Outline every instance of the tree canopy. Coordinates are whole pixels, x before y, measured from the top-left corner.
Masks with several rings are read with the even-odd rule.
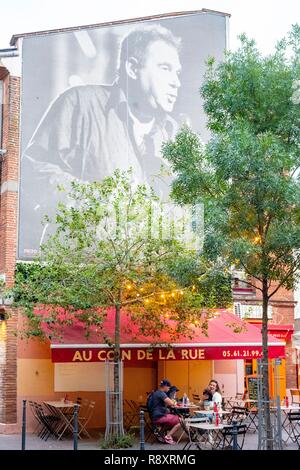
[[[112,177],[105,178],[102,182],[86,183],[73,183],[66,204],[60,203],[56,216],[56,232],[43,247],[40,258],[32,264],[17,264],[16,282],[13,292],[15,304],[23,306],[28,320],[27,335],[44,336],[46,323],[48,335],[58,335],[66,325],[81,324],[89,335],[91,327],[96,327],[100,333],[108,307],[129,314],[142,333],[149,336],[149,341],[159,343],[161,331],[168,331],[174,339],[178,334],[193,335],[189,325],[196,324],[205,329],[213,308],[228,306],[231,302],[231,285],[228,276],[220,274],[216,277],[211,265],[199,256],[195,250],[187,249],[182,238],[184,231],[178,219],[174,228],[174,220],[167,221],[158,214],[159,203],[152,190],[142,185],[136,187],[131,180],[131,174],[117,171]],[[107,339],[108,344],[118,346],[119,334],[116,330],[116,337]]]
[[[300,72],[300,36],[299,27],[295,26],[288,38],[279,43],[274,54],[267,57],[262,56],[253,42],[242,36],[240,50],[226,53],[224,62],[216,65],[213,59],[209,60],[205,80],[201,90],[208,119],[208,127],[212,133],[209,143],[204,146],[199,136],[186,127],[181,130],[174,141],[164,145],[164,156],[171,162],[177,177],[173,185],[173,197],[181,203],[205,202],[205,252],[213,259],[221,258],[252,276],[256,281],[256,287],[262,290],[262,281],[267,279],[270,297],[277,291],[279,284],[289,289],[295,284],[300,263],[299,249],[300,245],[300,203],[299,167],[300,161],[299,140],[300,108],[299,104]],[[272,281],[277,281],[275,289],[270,289]]]
[[[281,286],[291,290],[298,282],[300,263],[300,187],[299,182],[300,148],[299,130],[300,118],[300,28],[296,24],[287,38],[278,43],[275,53],[267,57],[261,55],[254,42],[242,36],[239,51],[226,53],[224,61],[217,65],[213,59],[208,60],[207,72],[201,91],[211,136],[207,145],[203,145],[199,136],[186,127],[181,130],[174,141],[166,143],[163,150],[164,155],[171,163],[177,177],[173,184],[172,195],[178,203],[203,202],[205,207],[205,228],[204,253],[212,260],[223,260],[228,269],[234,268],[243,270],[249,277],[246,282],[262,292],[263,394],[265,428],[267,432],[267,448],[272,449],[272,431],[271,427],[268,361],[268,303]]]

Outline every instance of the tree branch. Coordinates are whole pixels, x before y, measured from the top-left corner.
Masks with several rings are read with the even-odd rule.
[[[256,279],[260,282],[262,282],[262,280],[256,276],[252,274],[241,260],[239,260],[245,271],[248,275]],[[260,287],[254,286],[254,287],[262,292],[262,289]]]
[[[300,267],[300,261],[298,261],[297,265],[292,268],[291,269],[286,275],[279,283],[277,287],[275,288],[273,292],[268,295],[268,299],[270,299],[279,289],[287,280],[290,277],[298,271]]]

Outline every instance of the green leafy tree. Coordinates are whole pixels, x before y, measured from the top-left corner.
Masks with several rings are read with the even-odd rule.
[[[203,202],[205,206],[205,232],[204,251],[212,260],[224,259],[229,269],[234,266],[248,274],[248,284],[262,292],[263,397],[266,402],[264,417],[268,440],[268,448],[272,447],[272,432],[270,418],[269,401],[267,315],[269,301],[281,287],[293,289],[297,281],[300,262],[300,188],[299,184],[300,144],[299,124],[300,120],[300,28],[295,26],[287,39],[278,44],[273,55],[264,58],[257,49],[254,42],[242,36],[239,51],[226,53],[224,62],[216,66],[214,59],[209,60],[205,79],[201,91],[212,137],[205,146],[199,137],[188,128],[183,128],[178,134],[175,141],[166,143],[163,150],[164,156],[171,162],[177,177],[173,184],[172,193],[176,201],[183,203]]]
[[[32,264],[19,264],[17,268],[16,281],[13,293],[15,304],[23,307],[28,320],[25,334],[32,336],[60,337],[65,327],[76,324],[83,325],[87,335],[92,331],[98,330],[114,350],[114,360],[118,361],[120,357],[120,326],[122,313],[129,315],[133,324],[154,343],[161,343],[161,334],[168,332],[171,341],[182,335],[193,337],[192,323],[206,330],[211,308],[228,305],[231,301],[229,280],[224,277],[224,292],[221,305],[218,301],[216,291],[211,282],[208,290],[207,284],[210,275],[209,264],[202,261],[196,252],[185,248],[184,239],[176,235],[174,220],[169,222],[161,215],[158,201],[152,190],[142,185],[134,187],[131,181],[131,174],[116,171],[112,177],[107,177],[103,181],[85,184],[73,182],[67,202],[59,205],[55,220],[56,231],[43,247],[40,259]],[[113,309],[115,321],[114,337],[110,337],[103,328],[108,309]],[[120,405],[117,401],[112,404],[115,414],[114,422],[119,422]],[[115,366],[114,383],[115,391],[119,390],[118,368]],[[176,229],[184,238],[184,228],[177,219]],[[112,431],[113,435],[120,435],[123,429],[116,425]],[[209,302],[206,302],[206,291],[210,291]]]

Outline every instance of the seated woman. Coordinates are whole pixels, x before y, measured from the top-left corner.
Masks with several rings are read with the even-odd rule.
[[[176,395],[179,390],[176,386],[171,386],[168,392],[167,391],[167,395],[172,401],[173,399],[174,403],[175,405],[177,401],[177,399]]]
[[[208,387],[209,390],[212,395],[212,402],[217,404],[218,409],[221,409],[222,405],[222,398],[221,391],[219,385],[217,381],[213,379],[213,380],[210,381]]]
[[[221,395],[219,386],[217,381],[212,379],[209,383],[208,387],[203,391],[203,402],[204,408],[206,411],[211,410],[211,413],[207,414],[208,413],[202,413],[201,415],[201,411],[196,414],[200,417],[206,416],[209,420],[211,422],[212,422],[214,414],[213,410],[214,406],[214,404],[216,404],[218,409],[221,413],[222,409],[222,397]]]

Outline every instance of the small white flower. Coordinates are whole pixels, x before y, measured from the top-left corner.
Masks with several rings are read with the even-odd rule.
[[[291,100],[293,104],[299,104],[300,102],[300,89],[296,89],[291,97]]]
[[[294,88],[292,89],[296,89],[300,87],[300,80],[294,80],[293,83],[292,87]]]

